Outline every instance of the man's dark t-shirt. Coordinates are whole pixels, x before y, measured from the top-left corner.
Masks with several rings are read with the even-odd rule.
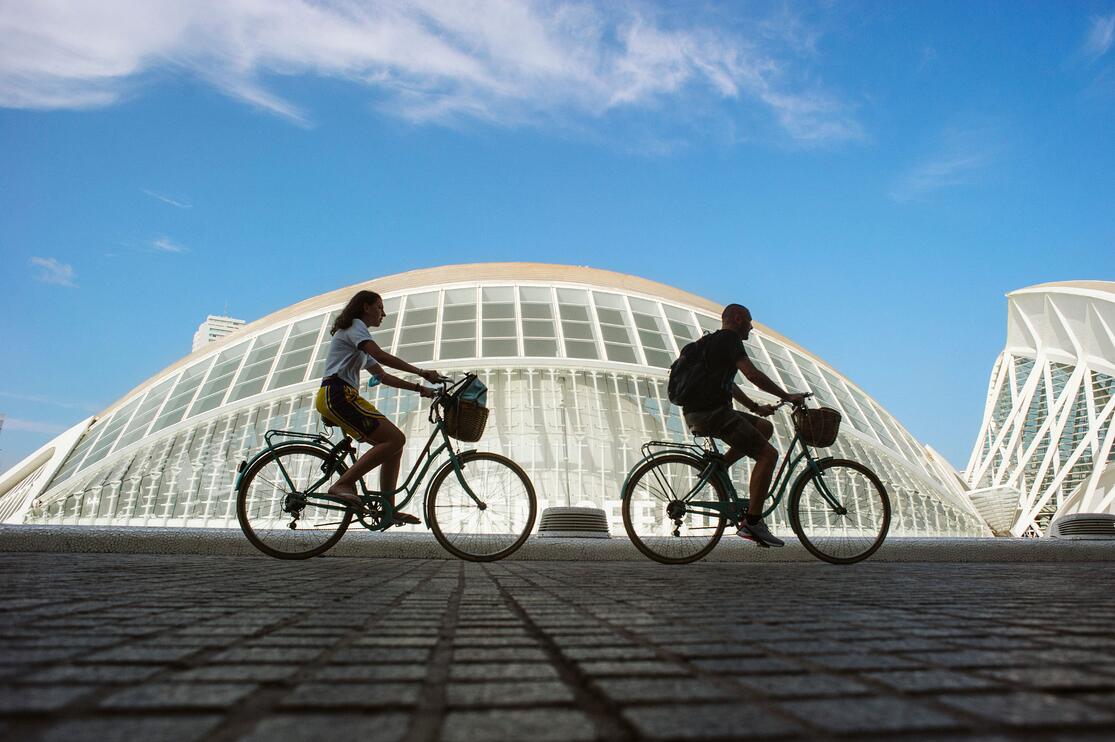
[[[742,357],[747,357],[746,349],[739,334],[731,330],[722,329],[702,339],[705,345],[705,362],[709,370],[708,378],[719,382],[709,385],[696,394],[696,399],[684,406],[683,413],[706,411],[732,404],[731,388],[737,370],[737,362]]]

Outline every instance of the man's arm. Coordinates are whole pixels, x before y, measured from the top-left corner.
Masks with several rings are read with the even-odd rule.
[[[737,362],[737,367],[741,373],[759,389],[775,396],[784,401],[799,402],[804,398],[804,394],[792,394],[782,389],[746,357],[741,357]],[[743,390],[739,390],[741,395]]]
[[[732,397],[750,411],[755,412],[759,406],[757,402],[748,397],[741,387],[733,383],[731,386],[731,393]]]

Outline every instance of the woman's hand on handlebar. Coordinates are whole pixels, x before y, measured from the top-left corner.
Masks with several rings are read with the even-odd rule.
[[[428,382],[433,384],[446,382],[446,378],[436,370],[421,370],[419,375]]]

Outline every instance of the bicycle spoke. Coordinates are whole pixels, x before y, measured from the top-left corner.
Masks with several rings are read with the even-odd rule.
[[[327,481],[323,480],[322,467],[327,454],[316,447],[307,445],[282,449],[245,476],[238,494],[238,517],[245,532],[258,547],[273,556],[297,558],[313,554],[331,545],[346,529],[351,517],[335,503],[304,497],[307,489],[320,481],[325,488],[340,475],[335,471]],[[293,493],[282,474],[284,470],[294,485]],[[281,469],[276,459],[282,457]]]
[[[487,560],[501,556],[521,543],[533,526],[535,508],[533,491],[528,480],[501,457],[493,454],[476,454],[468,459],[461,473],[468,486],[467,490],[453,471],[440,478],[431,492],[430,513],[435,536],[452,552],[464,558]],[[482,509],[473,499],[468,489],[485,505]]]
[[[700,483],[701,464],[687,457],[667,456],[648,465],[632,476],[624,493],[623,514],[625,527],[634,544],[652,558],[669,563],[687,562],[705,556],[723,533],[724,521],[721,515],[704,508],[690,509],[686,502],[697,498],[706,502],[720,500],[719,491],[710,481]]]
[[[857,466],[834,461],[806,480],[796,505],[797,528],[804,544],[819,557],[839,563],[849,563],[865,558],[873,552],[885,536],[889,526],[889,503],[885,491],[877,484],[877,480]]]

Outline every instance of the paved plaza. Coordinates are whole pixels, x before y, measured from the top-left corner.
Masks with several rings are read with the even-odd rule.
[[[323,558],[286,563],[261,557],[140,554],[2,553],[0,557],[0,738],[16,740],[395,740],[414,741],[820,738],[1001,739],[1110,739],[1115,732],[1115,562],[1033,563],[872,563],[840,568],[816,562],[699,564],[670,568],[647,562],[513,561],[489,565],[422,559]]]

